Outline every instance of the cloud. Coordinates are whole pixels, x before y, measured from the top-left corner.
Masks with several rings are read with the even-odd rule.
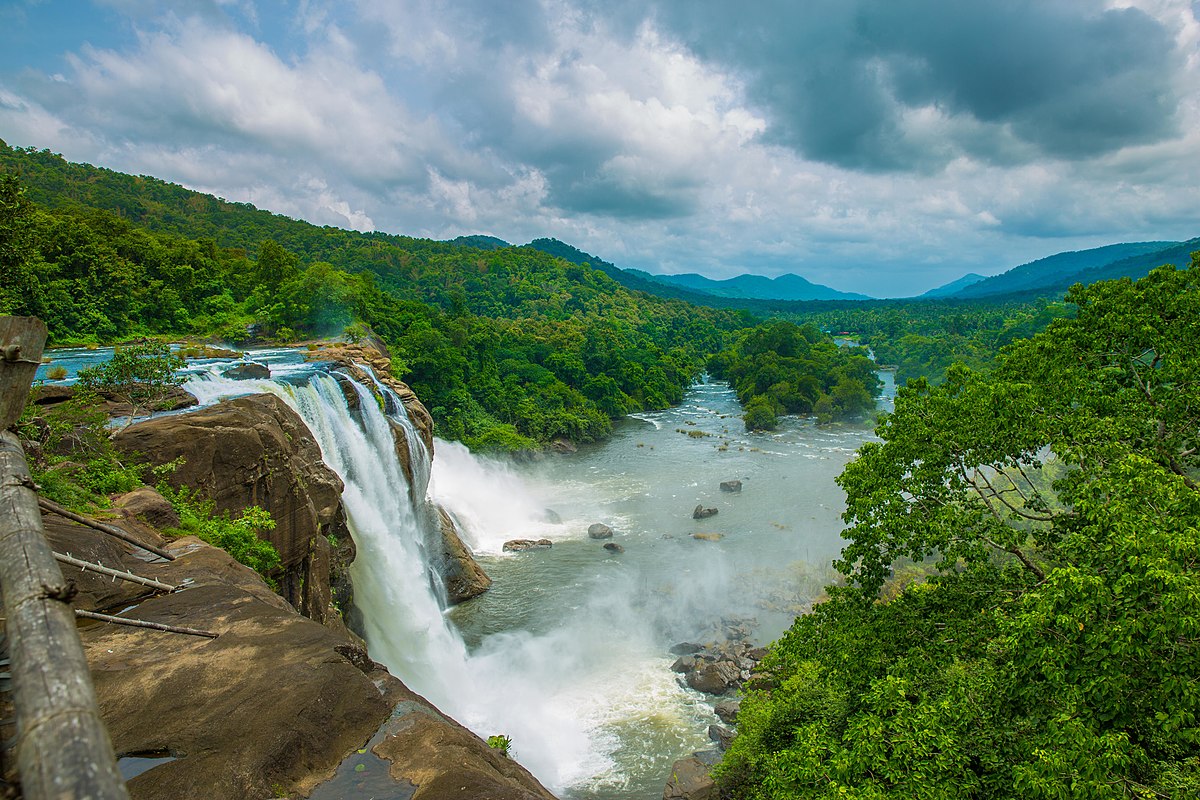
[[[966,3],[950,0],[823,0],[801,4],[782,1],[736,6],[714,0],[686,4],[661,3],[658,17],[702,55],[746,75],[751,98],[769,111],[769,137],[807,157],[850,168],[902,170],[940,168],[959,154],[1004,162],[1013,158],[1012,140],[1028,146],[1025,157],[1088,158],[1127,146],[1167,139],[1176,133],[1180,89],[1172,82],[1180,61],[1168,26],[1137,8],[1108,9],[1087,0],[1015,0],[1003,3]],[[965,121],[966,125],[943,127],[943,139],[933,147],[910,122],[918,110]]]
[[[159,177],[318,223],[445,238],[484,231],[515,242],[552,235],[625,266],[728,277],[751,269],[770,274],[794,271],[837,288],[880,294],[919,292],[969,271],[990,272],[1054,252],[1124,239],[1195,236],[1200,144],[1200,29],[1189,0],[1013,0],[1001,4],[941,0],[772,0],[751,4],[560,0],[301,1],[290,15],[264,3],[182,0],[167,7],[138,0],[107,0],[106,14],[128,13],[121,36],[56,44],[70,55],[63,70],[0,72],[0,135],[13,143],[58,149],[70,158]]]

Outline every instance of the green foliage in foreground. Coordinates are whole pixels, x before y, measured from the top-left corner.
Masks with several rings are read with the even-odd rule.
[[[158,491],[169,500],[180,517],[180,528],[167,532],[179,535],[194,535],[206,542],[224,550],[237,561],[257,571],[274,587],[270,574],[280,563],[279,553],[271,543],[258,537],[260,532],[275,529],[276,523],[269,512],[258,506],[251,506],[243,510],[239,517],[233,519],[228,512],[216,514],[213,501],[200,498],[195,492],[185,487],[176,489],[164,480],[157,485]]]
[[[24,442],[31,475],[38,486],[40,495],[70,509],[83,512],[111,506],[107,495],[128,492],[144,483],[140,466],[125,463],[113,446],[109,434],[107,416],[99,406],[99,399],[85,388],[67,401],[45,409],[28,404],[18,424],[18,434]]]
[[[823,421],[857,417],[873,409],[881,387],[875,373],[875,366],[862,348],[839,348],[830,338],[811,325],[801,327],[787,321],[773,321],[741,332],[731,346],[709,359],[708,368],[715,376],[730,381],[745,409],[744,419],[747,430],[770,430],[776,427],[778,416],[784,414],[815,414]]]
[[[838,480],[847,493],[848,545],[838,566],[849,583],[777,641],[764,665],[770,684],[749,691],[739,716],[740,733],[718,771],[729,798],[1179,798],[1200,796],[1200,496],[1196,481],[1200,449],[1200,257],[1189,270],[1159,269],[1136,283],[1121,279],[1071,291],[1079,317],[1053,322],[1045,332],[1007,348],[989,374],[956,367],[936,389],[919,380],[900,391],[895,410]],[[895,561],[904,558],[935,562],[934,575],[885,603],[878,600]]]

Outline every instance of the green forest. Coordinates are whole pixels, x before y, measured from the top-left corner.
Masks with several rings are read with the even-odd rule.
[[[0,187],[0,313],[36,315],[48,323],[52,345],[115,343],[143,337],[208,338],[240,346],[259,339],[282,342],[376,332],[393,354],[393,373],[410,384],[434,414],[438,434],[482,450],[526,451],[557,439],[588,443],[608,436],[613,420],[634,411],[667,408],[705,371],[710,356],[752,336],[760,320],[746,311],[706,307],[626,289],[603,272],[530,248],[476,248],[460,244],[322,228],[192,192],[170,184],[69,163],[48,152],[2,147],[0,153],[7,172]],[[816,361],[781,361],[772,369],[802,369],[782,382],[804,387],[804,403],[789,395],[774,408],[777,413],[819,413],[827,420],[860,416],[873,408],[874,376],[862,370],[862,354],[836,348],[827,335],[811,330]],[[844,377],[858,370],[861,394],[851,403]]]
[[[841,585],[774,645],[756,688],[748,692],[739,715],[739,734],[720,769],[720,782],[730,797],[775,800],[794,798],[1179,798],[1200,796],[1200,501],[1196,483],[1200,454],[1200,252],[1187,270],[1162,267],[1136,283],[1123,279],[1074,288],[1068,298],[1076,313],[1005,349],[988,371],[954,365],[937,387],[920,378],[900,390],[895,409],[838,479],[847,496]]]

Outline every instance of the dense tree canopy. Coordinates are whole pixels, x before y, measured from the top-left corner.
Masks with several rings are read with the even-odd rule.
[[[1151,798],[1200,796],[1200,494],[1196,487],[1200,391],[1200,258],[1187,270],[1160,268],[1135,284],[1125,279],[1071,290],[1078,317],[1056,321],[1043,333],[1007,348],[989,373],[956,367],[938,388],[920,380],[899,391],[895,412],[879,425],[880,442],[866,444],[838,481],[847,492],[847,547],[839,566],[848,582],[777,642],[768,662],[772,686],[750,692],[740,718],[741,733],[722,766],[722,779],[733,797],[779,800],[803,797]],[[936,563],[929,581],[909,585],[889,602],[877,601],[900,558]]]

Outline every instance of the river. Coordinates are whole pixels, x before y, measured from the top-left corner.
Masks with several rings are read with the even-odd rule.
[[[451,511],[494,585],[480,597],[443,612],[423,561],[431,540],[420,508],[413,508],[396,464],[383,410],[364,393],[359,412],[351,412],[334,380],[306,363],[297,351],[278,349],[251,354],[272,366],[272,380],[232,381],[221,376],[223,361],[193,363],[187,387],[207,404],[227,396],[267,390],[282,397],[300,413],[320,443],[326,461],[345,481],[344,503],[360,554],[352,570],[358,610],[372,654],[409,685],[478,734],[511,736],[512,754],[554,792],[569,800],[658,800],[673,760],[713,746],[706,738],[714,699],[687,688],[670,669],[673,643],[710,639],[724,618],[748,622],[758,643],[769,643],[815,600],[832,575],[829,565],[840,549],[842,495],[833,480],[871,432],[869,425],[818,426],[810,419],[785,418],[776,433],[746,434],[735,395],[724,383],[702,383],[690,389],[679,407],[620,420],[609,441],[521,464],[478,457],[456,443],[437,441],[428,494]],[[70,372],[106,357],[105,351],[77,351],[54,358]],[[586,534],[595,521],[610,525],[623,552],[612,553]],[[505,540],[550,538],[553,548],[517,553],[502,552]],[[696,522],[691,512],[696,505],[718,508],[718,515]],[[740,479],[742,492],[721,492],[719,484]],[[889,373],[883,373],[885,409],[893,393]],[[717,541],[694,539],[693,533],[721,534]]]
[[[813,420],[789,418],[774,433],[746,434],[734,392],[719,382],[693,386],[679,407],[622,420],[608,441],[525,465],[479,459],[457,443],[437,442],[430,493],[454,513],[483,566],[495,580],[492,590],[447,614],[476,659],[499,661],[514,683],[494,688],[514,696],[507,728],[492,732],[512,735],[514,755],[525,764],[551,763],[534,772],[568,799],[658,799],[673,760],[712,746],[707,739],[713,699],[686,688],[670,670],[672,643],[706,640],[724,617],[755,620],[755,639],[764,644],[777,637],[817,597],[832,575],[829,562],[841,551],[843,497],[833,480],[871,431],[866,425],[817,426]],[[547,707],[570,719],[551,740],[557,751],[549,760],[520,737],[528,718],[545,720]],[[585,533],[594,521],[610,525],[624,553],[610,553]],[[505,539],[546,537],[554,542],[552,549],[503,554]],[[695,505],[718,508],[717,516],[698,521],[691,519]],[[720,482],[742,480],[741,493],[720,492]],[[882,373],[886,394],[880,405],[887,408],[893,393],[889,373]],[[691,538],[697,532],[722,534],[719,542]],[[547,508],[562,521],[546,522]]]

